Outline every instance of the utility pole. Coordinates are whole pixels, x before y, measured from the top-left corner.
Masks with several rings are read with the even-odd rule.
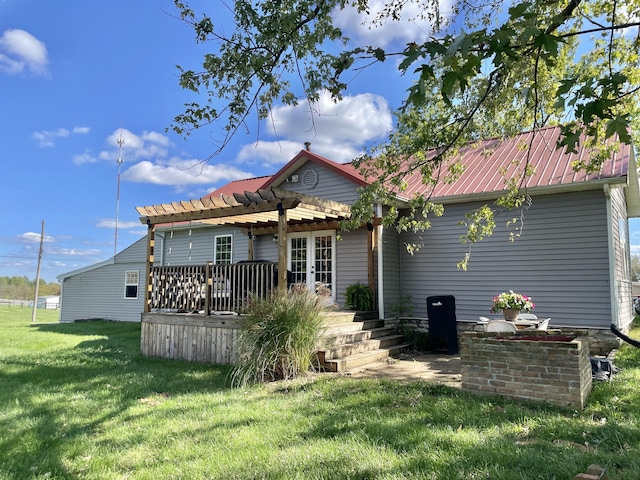
[[[115,224],[114,247],[114,258],[117,252],[118,226],[119,212],[120,190],[120,186],[121,166],[123,162],[122,155],[122,145],[124,144],[124,140],[122,136],[122,129],[121,127],[120,135],[117,141],[119,148],[117,163],[118,168],[117,181],[116,211]]]
[[[36,315],[38,299],[41,264],[43,253],[43,249],[45,226],[45,222],[46,221],[42,220],[41,236],[37,268],[35,283],[35,290],[33,306],[32,315],[32,323],[34,323],[36,319]]]

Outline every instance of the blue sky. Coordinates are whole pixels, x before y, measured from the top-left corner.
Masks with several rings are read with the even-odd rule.
[[[179,20],[172,1],[53,2],[42,0],[0,0],[0,137],[2,141],[0,200],[7,207],[0,233],[0,276],[36,276],[41,224],[45,220],[45,239],[41,278],[53,282],[59,274],[106,260],[114,254],[119,138],[123,138],[117,252],[143,236],[146,230],[139,222],[135,206],[198,198],[234,179],[274,173],[310,141],[314,152],[340,162],[350,161],[365,145],[385,139],[393,125],[392,111],[399,106],[410,79],[398,77],[392,62],[351,79],[344,101],[336,105],[324,97],[316,108],[322,113],[312,121],[304,103],[298,108],[276,108],[272,114],[279,131],[276,137],[269,123],[249,123],[250,131],[241,131],[224,152],[202,167],[190,168],[212,155],[221,131],[204,127],[186,139],[166,131],[175,116],[183,112],[183,103],[202,99],[180,89],[176,65],[197,69],[208,45],[197,45],[191,28]],[[392,24],[372,32],[352,13],[343,13],[338,20],[354,40],[375,34],[375,42],[387,45],[421,39],[427,31],[411,23]],[[217,23],[221,2],[192,1],[195,12],[206,11]],[[632,252],[640,251],[639,225],[632,221]]]

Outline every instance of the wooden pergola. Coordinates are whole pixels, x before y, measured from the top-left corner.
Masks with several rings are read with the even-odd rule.
[[[278,234],[278,289],[286,289],[287,261],[287,232],[323,229],[338,229],[340,221],[350,216],[350,207],[345,204],[276,188],[260,189],[262,190],[199,199],[140,207],[135,208],[140,215],[140,221],[148,227],[147,247],[145,312],[149,311],[152,285],[151,268],[154,262],[155,230],[156,225],[195,221],[215,225],[232,225],[246,229],[246,233],[253,235]],[[253,260],[253,242],[249,242],[248,259]],[[373,280],[373,271],[371,258],[370,261],[370,286]],[[372,237],[372,230],[369,230],[369,249],[371,253]]]

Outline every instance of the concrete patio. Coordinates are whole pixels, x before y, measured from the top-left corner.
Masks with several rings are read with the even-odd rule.
[[[349,370],[337,374],[363,378],[384,378],[409,381],[422,380],[445,385],[456,388],[461,388],[461,361],[459,355],[413,353],[409,352]]]

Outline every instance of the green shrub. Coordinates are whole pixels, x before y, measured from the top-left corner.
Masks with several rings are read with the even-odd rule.
[[[402,329],[402,333],[404,337],[405,342],[409,343],[409,350],[424,352],[433,350],[433,342],[428,333],[416,330],[405,325]]]
[[[373,305],[373,295],[371,290],[368,286],[357,283],[347,286],[345,293],[345,304],[348,309],[359,311],[370,311],[374,310]]]
[[[318,344],[323,330],[322,305],[318,297],[305,288],[293,288],[283,294],[277,294],[271,299],[253,298],[250,303],[247,315],[242,318],[238,340],[239,358],[232,372],[232,384],[238,388],[248,384],[293,378],[313,368]]]

